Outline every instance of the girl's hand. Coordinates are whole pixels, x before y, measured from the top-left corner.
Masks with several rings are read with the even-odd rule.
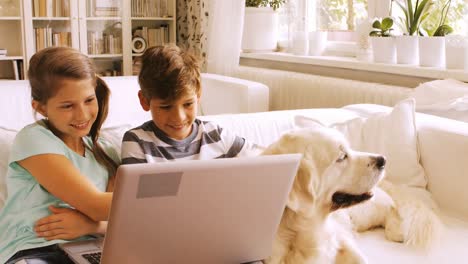
[[[38,237],[42,237],[48,240],[60,239],[69,240],[77,238],[85,235],[98,233],[99,227],[99,222],[94,221],[85,215],[76,210],[67,208],[59,208],[52,206],[48,206],[52,214],[37,221],[35,225],[34,229]]]

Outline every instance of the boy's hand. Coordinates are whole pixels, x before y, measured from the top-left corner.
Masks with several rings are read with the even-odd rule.
[[[37,221],[35,225],[34,229],[38,237],[42,237],[48,240],[59,239],[70,240],[89,234],[94,234],[98,232],[99,222],[95,222],[85,215],[76,210],[67,208],[59,208],[52,206],[48,206],[52,214]]]

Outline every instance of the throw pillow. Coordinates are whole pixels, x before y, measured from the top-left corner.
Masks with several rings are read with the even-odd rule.
[[[468,84],[454,79],[448,79],[444,80],[437,80],[420,84],[410,96],[416,99],[416,111],[466,122],[468,122]]]
[[[132,126],[128,124],[124,124],[124,125],[115,126],[103,128],[101,131],[101,137],[102,137],[110,143],[115,148],[116,152],[120,155],[121,150],[121,146],[124,133],[131,129],[133,127]]]
[[[360,151],[378,153],[385,155],[387,159],[386,174],[386,179],[397,184],[404,184],[409,186],[426,188],[427,182],[423,169],[419,162],[420,158],[415,121],[415,114],[414,110],[415,104],[414,99],[406,99],[397,104],[390,113],[376,113],[367,118],[356,118],[345,122],[329,125],[344,134],[353,149]],[[295,123],[297,127],[306,127],[316,120],[306,120],[306,117],[295,117]]]

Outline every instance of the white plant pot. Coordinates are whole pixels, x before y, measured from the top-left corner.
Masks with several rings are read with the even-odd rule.
[[[304,56],[308,55],[309,49],[309,43],[308,36],[307,32],[301,31],[296,31],[298,32],[293,32],[293,37],[292,48],[291,50],[293,54],[298,55]]]
[[[373,52],[373,56],[374,62],[381,63],[395,64],[396,62],[396,49],[395,38],[393,37],[371,37],[372,48]]]
[[[445,67],[445,37],[419,37],[419,65],[426,67],[436,67],[441,68]]]
[[[309,32],[309,37],[308,35],[309,43],[309,55],[314,56],[319,56],[323,54],[326,48],[327,42],[327,35],[328,37],[327,31],[311,31],[313,32]]]
[[[461,36],[454,36],[450,35],[446,37],[446,69],[459,69],[468,70],[468,38]]]
[[[278,29],[278,13],[269,7],[245,7],[245,15],[241,48],[245,52],[255,52],[274,51],[277,49]]]
[[[397,62],[399,64],[418,65],[419,61],[419,49],[418,36],[410,36],[405,35],[401,36],[397,36],[396,38]]]

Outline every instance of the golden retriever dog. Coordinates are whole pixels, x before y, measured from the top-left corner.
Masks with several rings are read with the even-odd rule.
[[[351,234],[338,218],[342,216],[335,211],[366,201],[371,198],[373,189],[382,178],[386,160],[383,156],[351,150],[342,134],[335,130],[325,128],[315,129],[297,130],[282,136],[278,141],[267,148],[263,154],[268,155],[284,153],[302,153],[303,156],[278,229],[274,243],[271,257],[264,262],[269,263],[294,263],[365,263],[365,259],[354,244]]]
[[[360,152],[352,150],[343,135],[336,130],[317,125],[313,128],[293,131],[284,135],[264,151],[262,155],[270,155],[286,153],[302,153],[303,156],[284,211],[273,245],[272,255],[263,263],[280,264],[316,263],[321,264],[367,263],[366,259],[354,243],[352,230],[363,231],[376,227],[385,227],[385,234],[389,240],[419,245],[424,245],[433,238],[441,226],[436,215],[426,206],[422,206],[414,196],[412,190],[399,189],[389,183],[382,180],[384,176],[385,157],[376,154]]]

